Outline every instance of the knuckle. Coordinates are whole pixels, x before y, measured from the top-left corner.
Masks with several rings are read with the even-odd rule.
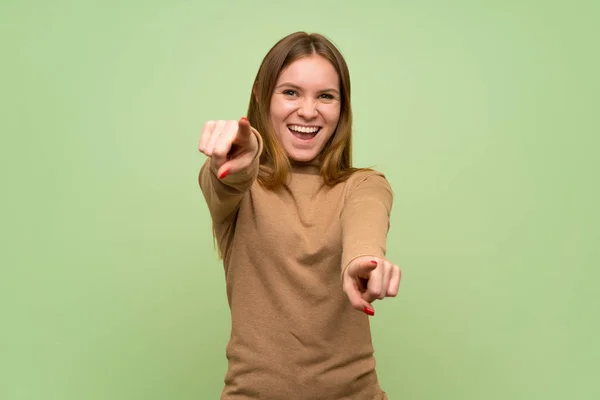
[[[227,154],[226,143],[225,143],[222,141],[218,141],[217,143],[216,141],[213,151],[215,153],[219,153],[217,154],[222,155]]]
[[[364,297],[366,301],[371,302],[376,301],[374,300],[378,299],[378,295],[373,294],[375,293],[370,292],[366,292]]]
[[[238,125],[237,121],[229,120],[228,121],[224,121],[224,130],[229,133],[232,131],[237,130],[238,126]]]
[[[226,153],[223,149],[219,148],[218,148],[213,151],[213,156],[220,158],[225,158],[226,154]]]

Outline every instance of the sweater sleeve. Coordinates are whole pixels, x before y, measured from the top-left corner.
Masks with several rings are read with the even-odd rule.
[[[207,204],[212,219],[215,224],[223,223],[230,215],[236,211],[243,197],[255,181],[258,175],[260,158],[263,148],[263,142],[261,137],[257,130],[251,127],[251,132],[255,135],[258,141],[258,151],[250,166],[247,170],[229,175],[223,179],[219,179],[217,175],[217,169],[212,164],[209,157],[201,167],[198,180],[200,187]]]
[[[393,193],[391,187],[384,175],[378,172],[371,172],[365,177],[360,177],[348,192],[346,201],[341,214],[342,242],[342,273],[353,259],[362,256],[371,256],[384,258],[386,253],[386,241],[390,226],[390,219],[393,200]]]

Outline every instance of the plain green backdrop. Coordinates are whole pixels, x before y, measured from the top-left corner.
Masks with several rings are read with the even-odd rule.
[[[386,174],[396,193],[387,256],[404,269],[400,296],[375,303],[377,314],[371,321],[381,383],[392,399],[600,399],[599,214],[599,2],[487,1],[102,1],[1,1],[0,6],[1,79],[1,151],[0,400],[165,400],[218,399],[223,383],[229,325],[223,271],[214,251],[208,213],[196,180],[203,159],[196,146],[202,124],[209,119],[237,119],[245,114],[252,81],[264,54],[280,37],[298,30],[324,33],[338,45],[350,64],[355,118],[355,165],[375,167]]]

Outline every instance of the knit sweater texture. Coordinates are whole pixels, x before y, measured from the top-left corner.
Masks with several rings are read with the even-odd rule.
[[[276,189],[265,189],[257,180],[263,143],[259,133],[252,127],[252,133],[258,138],[259,150],[249,169],[220,179],[209,157],[200,170],[199,183],[211,217],[218,247],[223,257],[227,296],[231,314],[231,332],[226,351],[228,363],[221,400],[382,400],[387,398],[378,381],[368,315],[352,308],[342,288],[342,271],[354,259],[360,256],[385,257],[393,198],[392,190],[383,173],[372,170],[355,172],[349,179],[332,187],[325,185],[320,175],[318,166],[310,163],[294,163],[287,183]]]

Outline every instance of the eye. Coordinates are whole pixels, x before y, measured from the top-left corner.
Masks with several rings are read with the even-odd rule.
[[[287,96],[296,96],[296,94],[297,94],[295,90],[287,89],[289,90],[284,90],[282,93]]]
[[[327,93],[324,93],[320,95],[320,99],[321,98],[329,100],[333,100],[334,98],[335,97],[331,94]]]

